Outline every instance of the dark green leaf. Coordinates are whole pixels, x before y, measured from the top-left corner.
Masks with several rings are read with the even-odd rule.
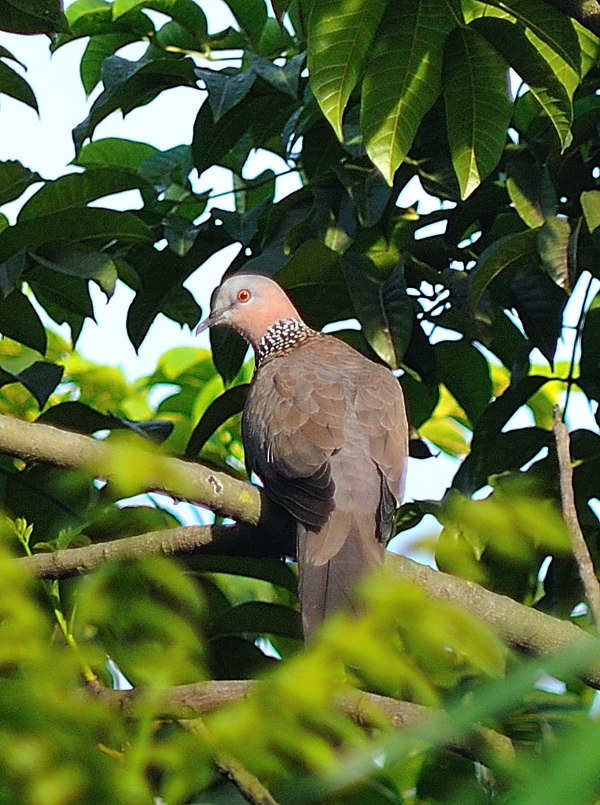
[[[508,387],[505,392],[490,404],[480,418],[473,435],[470,454],[463,463],[454,478],[452,486],[468,495],[487,484],[491,463],[495,465],[491,472],[501,472],[503,468],[494,463],[497,442],[503,429],[511,418],[550,378],[531,375]],[[509,459],[513,454],[513,450],[518,450],[520,445],[517,437],[508,436],[506,432],[502,437],[506,437],[509,445],[508,454]],[[529,432],[533,442],[542,435]],[[523,453],[518,453],[519,460]]]
[[[250,633],[251,634],[275,634],[300,639],[302,635],[300,616],[297,611],[285,606],[259,601],[253,601],[240,604],[231,608],[210,624],[210,633],[215,636]]]
[[[241,336],[228,328],[212,328],[210,332],[210,340],[214,364],[216,369],[223,379],[225,386],[229,386],[238,374],[248,351],[248,344]]]
[[[3,30],[15,33],[28,34],[43,33],[48,34],[66,32],[70,29],[63,11],[63,5],[61,0],[11,0],[3,3],[1,24]]]
[[[35,362],[18,374],[17,378],[33,395],[36,399],[40,408],[44,407],[52,393],[60,382],[64,371],[63,367],[52,363],[42,362]]]
[[[288,563],[284,562],[279,559],[247,557],[205,555],[198,553],[186,560],[186,564],[195,571],[202,572],[234,574],[239,576],[263,580],[283,588],[294,594],[297,592],[297,577]]]
[[[114,262],[107,254],[100,252],[93,252],[75,248],[53,247],[47,247],[40,253],[33,255],[34,260],[45,267],[62,274],[94,280],[109,299],[114,292],[117,278],[117,269]]]
[[[473,308],[477,307],[480,299],[490,283],[500,274],[505,271],[512,271],[531,262],[532,258],[537,254],[536,243],[537,234],[536,230],[527,230],[502,237],[494,241],[480,256],[477,267],[471,272],[470,281],[470,302]]]
[[[225,1],[233,13],[242,31],[247,34],[252,43],[256,44],[259,40],[267,20],[267,8],[264,0],[225,0]]]
[[[0,62],[0,94],[5,94],[29,106],[39,112],[37,101],[34,93],[27,81],[21,77],[18,73],[1,61]]]
[[[406,291],[403,267],[398,264],[388,276],[384,276],[369,259],[360,255],[348,252],[342,258],[342,268],[357,317],[361,323],[366,340],[379,357],[394,369],[399,368],[411,336],[413,320],[412,305]]]
[[[256,74],[248,70],[237,71],[232,73],[225,70],[212,70],[205,68],[198,68],[195,73],[204,81],[208,94],[208,99],[212,112],[213,121],[216,125],[223,116],[243,100],[248,94],[256,79]]]
[[[7,203],[19,197],[27,187],[43,180],[37,173],[31,171],[16,160],[0,161],[0,205]]]
[[[540,350],[551,366],[553,365],[555,351],[562,328],[563,313],[568,297],[535,263],[518,269],[511,283],[510,288],[512,303],[518,314],[527,335],[533,344]]]
[[[482,353],[465,339],[455,341],[445,341],[437,343],[435,347],[439,375],[440,379],[464,410],[474,426],[489,403],[492,396],[492,385],[489,365]]]
[[[22,274],[25,270],[27,263],[27,258],[25,249],[21,249],[15,254],[8,258],[0,264],[0,291],[4,299],[16,289],[20,286]]]
[[[591,399],[600,400],[600,295],[597,295],[587,311],[582,332],[581,339],[580,378],[579,382],[584,391]]]
[[[86,168],[109,167],[107,166],[128,168],[136,171],[140,169],[145,160],[161,153],[157,148],[146,143],[112,137],[93,141],[82,147],[73,164]]]
[[[231,417],[240,412],[243,408],[249,387],[248,384],[241,384],[228,389],[209,405],[194,429],[187,444],[185,453],[186,457],[194,458],[198,456],[205,443],[220,426]]]
[[[5,298],[0,301],[0,333],[36,350],[43,355],[46,350],[46,334],[38,315],[28,298],[18,290],[14,290]]]

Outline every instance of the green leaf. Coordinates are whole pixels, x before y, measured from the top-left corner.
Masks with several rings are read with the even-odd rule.
[[[119,138],[104,138],[85,144],[72,164],[85,168],[104,167],[110,166],[127,168],[138,170],[145,160],[156,154],[160,154],[159,150],[155,147],[146,143]]]
[[[252,601],[243,603],[230,608],[210,624],[210,634],[214,636],[231,635],[248,633],[253,634],[273,634],[295,638],[301,640],[302,634],[300,616],[297,611],[286,606],[260,601]]]
[[[107,33],[90,37],[80,63],[80,77],[85,91],[88,97],[100,81],[103,62],[121,48],[137,39],[135,34],[123,32],[124,33]]]
[[[31,392],[36,399],[40,408],[45,406],[50,396],[54,391],[62,378],[64,368],[52,363],[37,361],[18,374],[16,378]]]
[[[443,341],[435,344],[438,369],[440,379],[466,413],[474,427],[480,417],[486,409],[492,397],[492,385],[489,365],[482,353],[474,346],[464,339],[454,341]]]
[[[15,290],[5,298],[0,300],[0,333],[38,351],[41,355],[45,354],[47,344],[45,331],[38,315],[28,298],[18,290]]]
[[[413,320],[412,306],[406,291],[403,266],[396,266],[389,276],[385,276],[367,257],[353,253],[346,253],[342,259],[342,269],[357,316],[361,324],[366,340],[379,357],[394,369],[399,368],[410,339]]]
[[[50,247],[45,249],[43,254],[35,254],[34,258],[39,264],[62,274],[94,280],[109,299],[113,295],[117,278],[117,270],[114,262],[109,255],[99,252],[93,252],[75,248]]]
[[[506,20],[487,18],[475,20],[473,27],[484,36],[518,74],[527,85],[550,119],[557,132],[562,148],[566,148],[571,140],[570,128],[573,116],[571,99],[572,91],[570,77],[563,61],[550,58],[550,54],[542,53],[526,35],[521,27]]]
[[[255,44],[259,41],[267,20],[267,8],[264,0],[225,0],[235,17],[242,31],[247,34],[251,42]]]
[[[539,268],[537,262],[518,267],[510,286],[511,300],[518,314],[527,335],[531,341],[542,353],[552,367],[558,340],[561,334],[563,313],[568,297],[566,293]]]
[[[521,461],[525,453],[524,463],[535,455],[542,445],[542,436],[538,433],[527,442],[520,442],[517,436],[513,437],[501,432],[511,418],[550,378],[532,375],[524,378],[519,382],[510,385],[505,392],[490,404],[483,413],[473,434],[470,455],[466,458],[453,479],[452,486],[466,494],[472,493],[486,484],[491,473],[497,473],[514,466],[515,461]],[[496,446],[499,439],[507,444],[507,450],[501,449],[496,454]],[[528,445],[527,450],[521,452],[521,446]],[[514,462],[510,457],[519,456]]]
[[[185,453],[186,457],[193,458],[197,457],[205,443],[219,427],[231,417],[242,411],[249,388],[249,384],[241,384],[228,389],[209,405],[194,429],[187,444]]]
[[[251,69],[267,83],[281,92],[288,95],[293,98],[297,98],[300,75],[305,59],[305,55],[301,53],[287,60],[284,66],[279,66],[275,64],[271,60],[255,54],[249,54]]]
[[[477,265],[470,275],[470,291],[469,295],[471,307],[476,308],[483,294],[491,282],[501,273],[508,270],[515,270],[520,266],[527,264],[537,253],[536,244],[538,231],[530,229],[500,238],[491,244],[481,255]]]
[[[0,94],[5,94],[31,107],[37,112],[39,112],[37,101],[34,93],[27,81],[5,63],[0,60]]]
[[[596,248],[600,249],[600,190],[589,190],[581,193],[580,197],[580,201],[588,229]]]
[[[356,212],[359,224],[364,227],[370,228],[380,221],[391,197],[392,192],[379,171],[375,168],[369,166],[365,167],[348,162],[343,164],[337,164],[335,170],[336,174],[347,190],[356,207]]]
[[[505,63],[491,46],[472,27],[463,27],[452,31],[446,46],[444,72],[444,92],[449,143],[455,172],[459,182],[462,199],[467,198],[492,171],[496,166],[502,154],[506,139],[506,132],[511,116],[511,104],[507,95]]]
[[[518,154],[508,160],[506,166],[507,179],[506,186],[510,199],[522,220],[530,228],[540,227],[548,217],[556,214],[558,203],[556,191],[552,183],[547,165],[533,161],[525,155]]]
[[[63,11],[63,5],[61,0],[11,0],[2,4],[2,17],[1,24],[3,30],[15,33],[28,34],[43,33],[48,34],[66,32],[70,29]]]
[[[516,18],[525,24],[569,65],[578,73],[580,68],[580,48],[579,41],[572,22],[567,16],[541,0],[489,0],[491,4],[510,11]]]
[[[96,242],[105,243],[117,239],[131,242],[148,241],[153,239],[151,231],[138,217],[131,213],[105,209],[84,207],[69,209],[18,222],[0,233],[0,261],[4,261],[22,248],[34,250],[46,243],[75,243]]]
[[[196,80],[193,61],[188,58],[163,58],[133,62],[118,56],[111,56],[102,63],[102,79],[105,89],[95,101],[87,118],[73,130],[73,139],[78,153],[85,140],[91,137],[97,125],[112,112],[118,109],[125,115],[134,109],[150,102],[165,89],[180,86],[196,87]]]
[[[362,89],[361,122],[367,153],[375,165],[379,168],[387,182],[391,185],[396,170],[408,153],[423,117],[432,106],[440,93],[443,50],[446,39],[459,18],[450,11],[455,2],[441,3],[437,0],[416,0],[407,4],[391,3],[387,9],[367,61]]]
[[[263,580],[283,588],[294,594],[297,594],[297,577],[288,563],[283,562],[279,559],[229,556],[215,556],[208,554],[197,553],[185,561],[188,567],[198,572],[225,573],[230,575],[234,574],[239,576]]]
[[[52,181],[47,182],[23,205],[18,218],[19,222],[78,207],[83,207],[90,202],[100,198],[134,189],[145,188],[149,186],[139,175],[130,170],[111,167],[99,167],[80,173],[71,173]]]
[[[249,70],[234,71],[230,72],[226,69],[220,70],[213,70],[205,68],[197,68],[196,75],[204,81],[208,94],[208,101],[212,111],[213,121],[216,125],[223,116],[237,105],[247,96],[257,77],[255,73]]]
[[[333,127],[339,139],[343,140],[342,124],[344,112],[349,99],[361,76],[366,58],[373,42],[388,0],[362,0],[349,4],[344,0],[322,0],[313,4],[309,20],[308,51],[308,64],[311,86],[324,115]]]
[[[27,266],[27,256],[26,249],[22,248],[16,253],[1,263],[0,264],[0,290],[4,299],[14,290],[20,286],[22,276]]]
[[[19,197],[27,187],[43,180],[37,173],[31,171],[19,162],[15,160],[0,161],[0,205],[7,203]]]
[[[546,272],[556,284],[567,291],[571,289],[571,282],[569,264],[569,247],[571,231],[568,219],[562,216],[548,216],[538,234],[538,247],[543,267]]]
[[[600,400],[600,339],[597,335],[600,331],[600,294],[595,296],[586,314],[581,339],[580,378],[579,383],[590,399]]]

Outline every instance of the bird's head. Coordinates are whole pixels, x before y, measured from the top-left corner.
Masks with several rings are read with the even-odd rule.
[[[273,325],[282,320],[293,319],[301,321],[299,314],[283,290],[272,280],[264,276],[248,274],[236,274],[223,282],[213,293],[211,301],[211,313],[197,326],[196,335],[212,326],[228,326],[240,333],[252,346],[256,347],[263,336]]]

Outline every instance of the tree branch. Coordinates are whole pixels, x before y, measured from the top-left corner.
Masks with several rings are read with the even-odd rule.
[[[554,406],[554,421],[553,428],[558,458],[561,500],[563,516],[570,535],[573,552],[585,592],[586,598],[597,629],[600,630],[600,587],[591,556],[579,523],[573,488],[573,470],[570,451],[569,431],[561,418],[558,406]]]
[[[161,491],[177,498],[197,501],[219,514],[254,525],[258,524],[265,515],[269,507],[267,498],[258,487],[196,463],[164,456],[148,451],[152,464],[160,468],[158,480],[150,479],[146,486],[149,491]],[[109,468],[124,455],[123,448],[115,447],[107,442],[39,423],[30,423],[0,414],[0,453],[19,458],[28,462],[39,462],[60,468],[77,469],[87,472],[93,477],[110,477]]]
[[[221,555],[254,556],[277,556],[283,553],[278,539],[281,528],[274,507],[268,508],[264,495],[256,487],[192,463],[166,457],[180,484],[164,491],[178,495],[179,485],[187,487],[185,494],[228,515],[250,523],[261,521],[260,530],[243,525],[230,527],[185,527],[139,535],[111,542],[20,558],[16,561],[36,576],[47,579],[62,578],[87,572],[108,559],[159,554],[176,556],[198,551]],[[520,650],[546,656],[562,648],[575,646],[594,639],[573,624],[553,617],[489,591],[478,585],[419,564],[407,558],[388,553],[387,561],[399,579],[413,579],[432,599],[450,600],[469,611],[492,628],[507,644]],[[89,470],[91,462],[99,470],[102,459],[108,460],[112,447],[97,440],[44,425],[27,423],[0,415],[0,452],[31,461],[39,461],[57,466]],[[593,668],[583,677],[589,686],[600,689],[600,668]],[[188,495],[192,487],[196,489],[196,495]]]
[[[335,705],[360,726],[370,729],[377,724],[376,715],[384,715],[391,725],[397,728],[408,728],[434,720],[447,732],[451,726],[448,715],[441,710],[366,692],[349,689],[337,696]],[[199,715],[206,715],[225,705],[249,696],[257,685],[269,683],[241,680],[204,682],[170,687],[165,693],[162,708],[157,717],[163,719],[197,719]],[[491,729],[476,727],[473,738],[458,737],[447,747],[460,754],[484,763],[492,756],[501,761],[508,762],[514,760],[514,749],[509,738]],[[92,695],[107,706],[118,710],[124,718],[135,719],[143,715],[145,693],[143,688],[122,691],[105,688],[98,685],[90,685],[88,689]]]

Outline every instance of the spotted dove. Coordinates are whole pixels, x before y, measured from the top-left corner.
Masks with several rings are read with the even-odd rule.
[[[271,279],[256,275],[235,274],[214,291],[211,314],[199,325],[197,332],[214,325],[227,325],[241,334],[255,350],[256,370],[243,412],[242,431],[247,467],[261,478],[267,495],[295,518],[301,611],[305,638],[309,638],[328,613],[350,605],[356,613],[362,607],[352,597],[357,581],[382,562],[384,545],[390,534],[396,505],[403,493],[407,456],[407,425],[403,397],[398,381],[384,366],[374,363],[335,337],[308,328],[283,290]]]

